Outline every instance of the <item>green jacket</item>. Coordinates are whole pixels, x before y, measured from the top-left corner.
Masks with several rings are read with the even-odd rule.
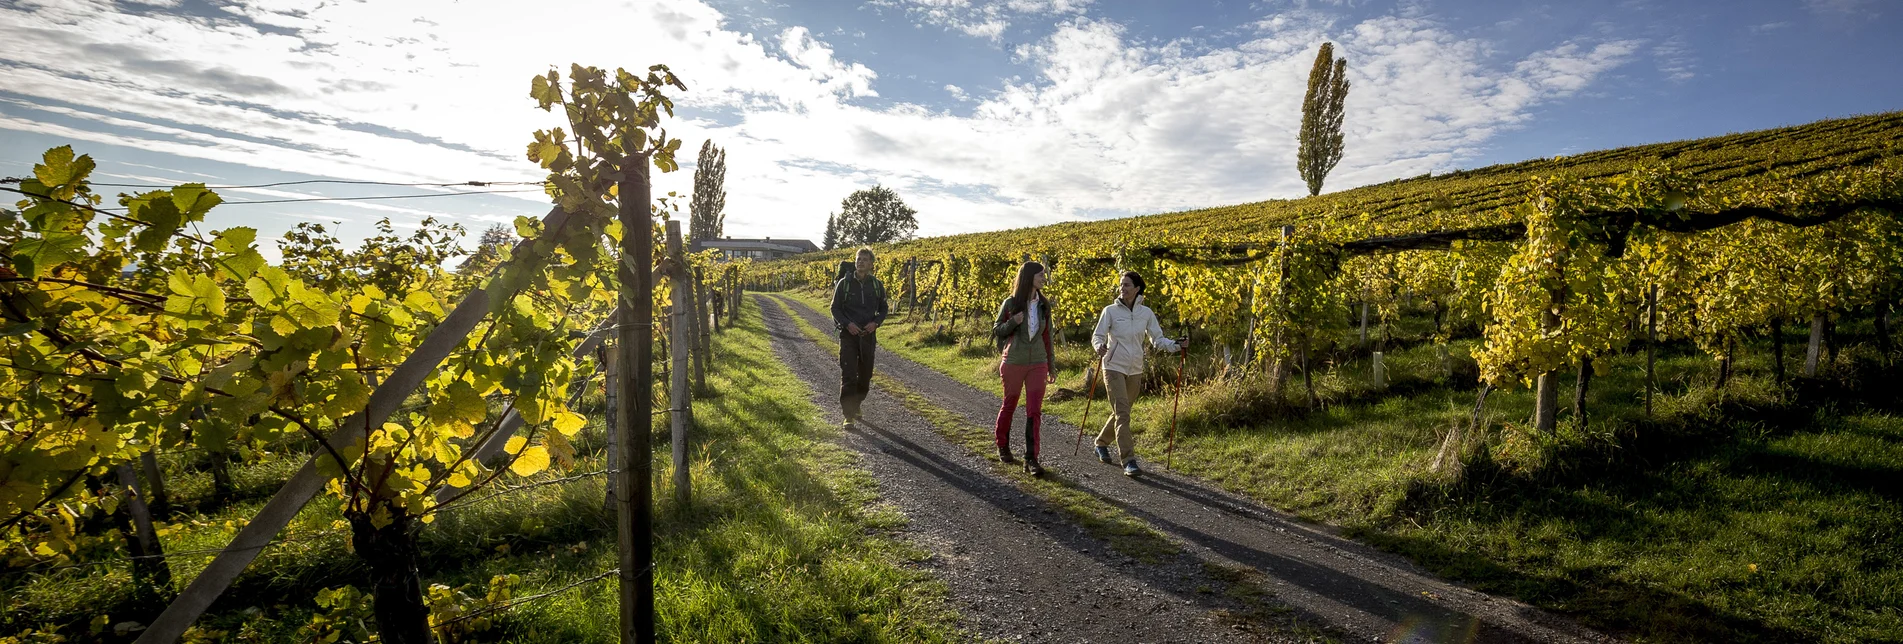
[[[994,322],[993,337],[1003,348],[1004,365],[1024,365],[1042,363],[1052,363],[1054,354],[1051,337],[1051,307],[1049,301],[1040,295],[1038,299],[1037,337],[1031,337],[1028,320],[1023,323],[1012,321],[1014,315],[1025,307],[1013,297],[1007,297],[1001,305]]]

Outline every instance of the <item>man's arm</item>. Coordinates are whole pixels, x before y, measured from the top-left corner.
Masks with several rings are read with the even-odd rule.
[[[888,302],[886,290],[882,282],[878,281],[877,278],[872,278],[877,286],[877,301],[875,314],[872,321],[876,325],[882,325],[888,314]]]
[[[851,278],[845,278],[836,282],[830,307],[831,314],[837,329],[846,329],[851,322],[847,319],[845,309],[847,302],[845,291],[847,287],[846,280]]]

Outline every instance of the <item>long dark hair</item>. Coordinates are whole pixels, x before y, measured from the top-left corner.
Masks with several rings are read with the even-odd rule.
[[[1044,265],[1034,261],[1027,261],[1018,269],[1013,296],[1013,300],[1021,307],[1028,307],[1029,303],[1028,299],[1033,291],[1033,284],[1035,276],[1045,271]]]
[[[1130,280],[1137,291],[1138,296],[1142,295],[1146,286],[1145,282],[1141,275],[1132,270],[1123,272],[1120,278],[1126,278]]]

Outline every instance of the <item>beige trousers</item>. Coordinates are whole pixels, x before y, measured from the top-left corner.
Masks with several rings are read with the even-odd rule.
[[[1125,374],[1105,368],[1103,374],[1108,398],[1113,410],[1095,440],[1096,446],[1107,447],[1114,441],[1118,448],[1119,462],[1126,462],[1134,457],[1134,437],[1130,419],[1132,402],[1142,391],[1142,374]]]

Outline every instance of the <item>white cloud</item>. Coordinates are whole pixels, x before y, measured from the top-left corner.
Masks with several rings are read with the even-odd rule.
[[[877,75],[861,63],[844,64],[834,59],[832,49],[824,43],[814,39],[805,27],[790,27],[783,31],[781,37],[781,50],[785,56],[810,72],[812,80],[830,91],[849,97],[869,97],[878,95],[870,87]]]
[[[901,7],[924,23],[951,29],[996,43],[1001,41],[1004,31],[1016,21],[1026,17],[1039,17],[1083,15],[1092,0],[874,0],[868,4],[887,7]]]
[[[1683,82],[1696,77],[1697,64],[1689,46],[1682,37],[1675,35],[1651,48],[1651,54],[1659,71],[1671,82]]]
[[[917,0],[904,5],[927,16],[1070,16],[1017,54],[1036,74],[984,88],[945,86],[946,93],[971,109],[960,116],[907,102],[871,107],[881,70],[840,58],[828,43],[803,26],[786,27],[769,43],[732,30],[716,10],[692,0],[602,6],[573,0],[542,2],[536,15],[587,15],[613,30],[526,22],[519,7],[435,0],[372,7],[307,0],[262,0],[229,7],[230,17],[212,19],[121,11],[103,0],[0,6],[0,85],[26,101],[0,104],[0,127],[197,158],[342,178],[444,181],[540,178],[521,152],[531,130],[561,123],[526,99],[527,77],[571,61],[608,66],[667,62],[690,89],[675,96],[683,115],[667,126],[689,151],[709,137],[728,150],[728,229],[736,235],[815,238],[846,193],[878,182],[893,187],[921,212],[923,235],[1027,226],[1102,214],[1136,214],[1301,195],[1306,191],[1292,168],[1300,101],[1316,43],[1332,38],[1350,65],[1347,152],[1328,184],[1331,190],[1445,169],[1477,155],[1498,132],[1526,124],[1533,107],[1583,91],[1640,50],[1633,40],[1570,40],[1503,66],[1486,42],[1461,37],[1429,18],[1385,16],[1341,27],[1325,14],[1295,10],[1260,22],[1243,42],[1213,49],[1184,41],[1137,45],[1114,23],[1079,17],[1087,2]],[[657,176],[657,193],[691,193],[691,170]]]
[[[1880,4],[1875,0],[1804,0],[1804,5],[1812,12],[1821,16],[1832,17],[1869,17],[1877,14],[1876,7]]]

